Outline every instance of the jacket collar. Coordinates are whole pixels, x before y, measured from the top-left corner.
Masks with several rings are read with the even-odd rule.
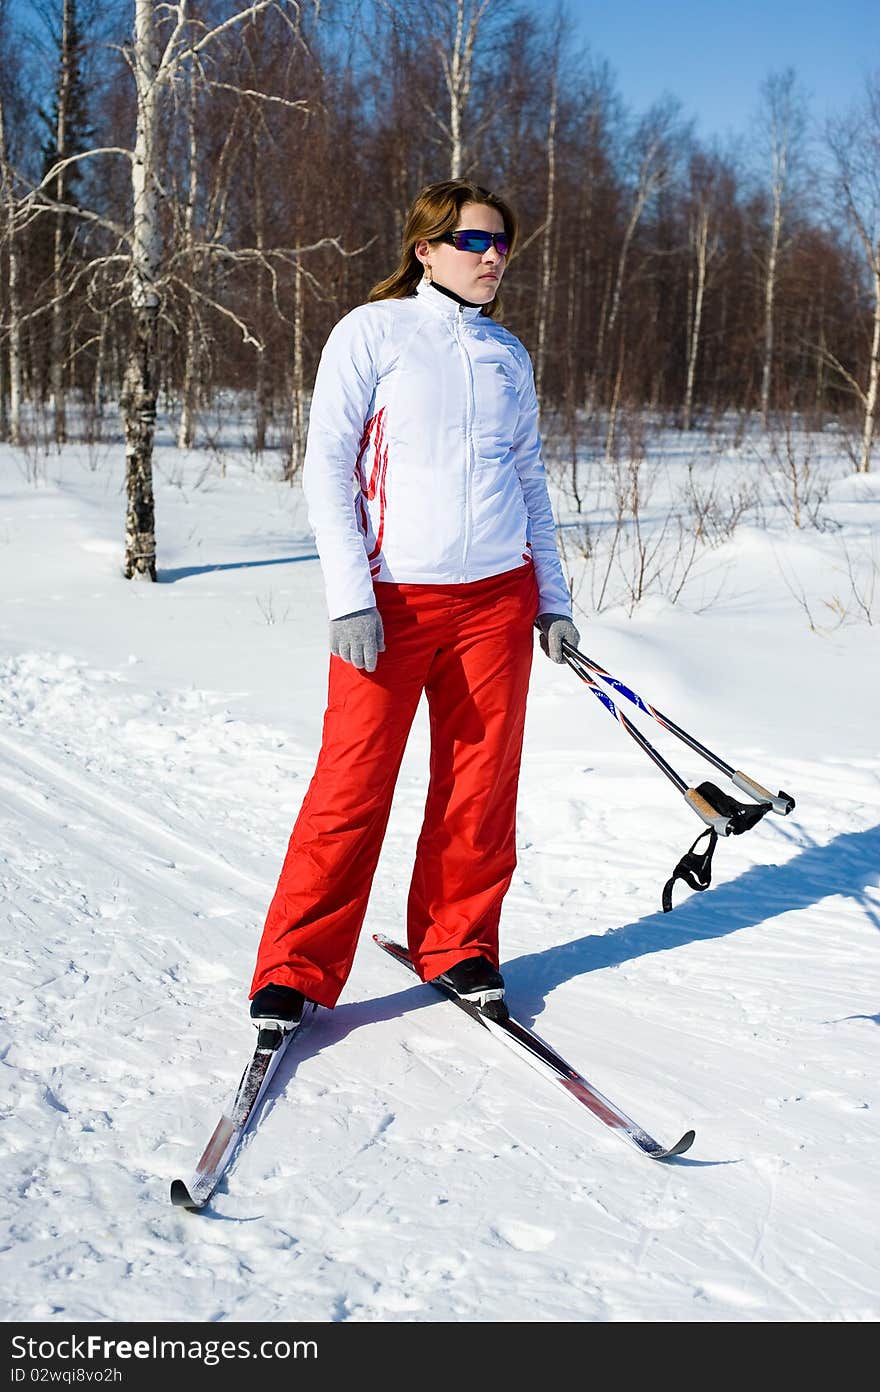
[[[429,282],[424,277],[417,287],[416,294],[421,303],[430,310],[443,316],[448,319],[453,319],[458,316],[467,321],[472,322],[481,317],[481,306],[471,307],[461,304],[456,300],[438,290]]]

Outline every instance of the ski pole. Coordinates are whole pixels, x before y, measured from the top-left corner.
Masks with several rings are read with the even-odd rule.
[[[635,692],[597,663],[568,643],[563,643],[563,656],[576,673],[590,688],[667,774],[674,774],[672,780],[707,824],[713,825],[691,795],[697,790],[688,789],[684,783],[664,761],[593,680],[589,671],[597,673],[605,682],[726,775],[737,788],[780,815],[788,815],[795,806],[795,799],[781,789],[776,796],[745,773],[735,769],[670,718],[646,702]]]
[[[771,808],[786,816],[794,807],[794,799],[782,791],[776,798],[755,781],[737,772],[674,722],[649,706],[636,693],[568,643],[563,643],[563,655],[568,664],[627,732],[670,780],[704,823],[720,835],[740,834],[754,826]],[[726,774],[738,787],[757,800],[757,805],[740,804],[710,782],[690,787],[686,782],[615,703],[606,691],[595,681],[590,669],[596,672],[610,685]]]

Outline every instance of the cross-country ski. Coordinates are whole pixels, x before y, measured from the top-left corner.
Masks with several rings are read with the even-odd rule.
[[[493,1019],[476,1006],[460,998],[440,981],[433,981],[432,985],[496,1038],[513,1050],[517,1055],[586,1108],[601,1122],[616,1132],[643,1154],[654,1160],[665,1160],[681,1155],[692,1146],[695,1136],[694,1130],[688,1130],[672,1146],[664,1147],[612,1102],[601,1094],[594,1086],[536,1034],[510,1016],[501,1020]],[[413,964],[406,948],[381,934],[374,934],[373,939],[379,947],[412,972]]]

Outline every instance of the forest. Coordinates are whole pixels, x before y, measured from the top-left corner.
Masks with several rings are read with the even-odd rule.
[[[624,104],[608,64],[576,35],[563,7],[526,5],[513,0],[259,0],[244,6],[229,0],[39,0],[0,0],[0,441],[60,445],[76,435],[124,434],[128,499],[126,574],[156,578],[151,463],[158,416],[171,422],[179,448],[208,447],[223,411],[245,412],[253,452],[277,451],[283,478],[295,479],[302,461],[311,381],[328,331],[397,264],[404,213],[421,186],[437,179],[467,177],[502,194],[516,209],[521,231],[503,291],[503,318],[532,353],[544,420],[557,459],[615,458],[638,420],[708,433],[722,417],[757,421],[766,432],[839,425],[855,471],[869,471],[875,442],[880,348],[880,72],[854,80],[852,107],[819,125],[793,68],[767,71],[758,102],[728,146],[700,141],[683,92],[638,111]]]

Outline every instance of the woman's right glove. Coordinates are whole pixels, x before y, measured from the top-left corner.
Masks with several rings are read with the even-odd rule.
[[[377,664],[378,653],[385,650],[383,625],[378,609],[373,607],[330,620],[330,652],[358,668],[373,673]]]
[[[537,616],[535,624],[541,634],[540,645],[544,653],[554,662],[561,663],[565,660],[562,648],[563,641],[576,648],[580,638],[579,632],[569,617],[551,613],[544,613]]]

